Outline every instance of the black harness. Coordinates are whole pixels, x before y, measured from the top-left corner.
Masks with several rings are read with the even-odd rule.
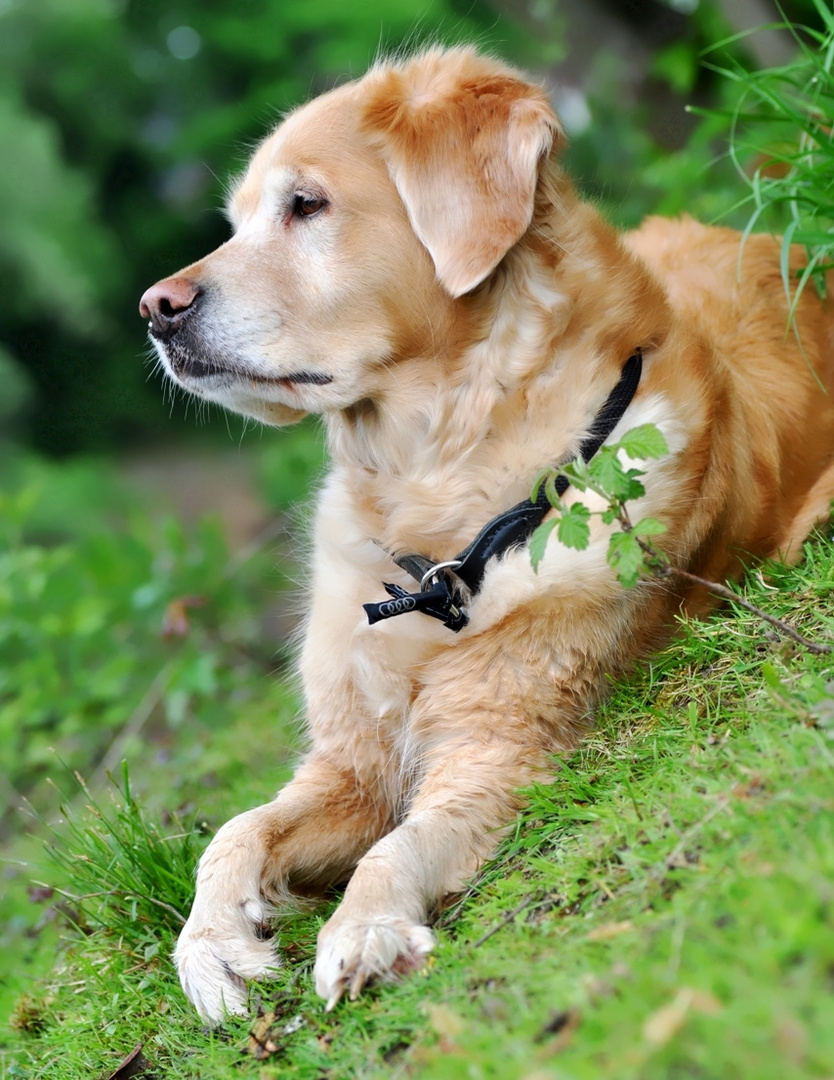
[[[391,600],[376,604],[363,604],[370,624],[412,611],[419,611],[439,620],[452,631],[459,632],[470,621],[463,605],[464,595],[461,584],[474,596],[480,589],[488,560],[526,542],[552,507],[542,483],[535,500],[527,499],[490,520],[467,547],[450,561],[436,563],[418,554],[393,556],[394,562],[420,583],[420,591],[411,594],[397,584],[382,583]],[[586,463],[594,456],[622,418],[636,391],[642,372],[642,353],[638,348],[626,361],[619,381],[597,415],[587,437],[580,446],[579,454]],[[571,482],[561,473],[555,480],[555,490],[560,497]]]

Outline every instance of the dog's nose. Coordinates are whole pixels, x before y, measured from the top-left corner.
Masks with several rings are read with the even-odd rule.
[[[152,333],[154,337],[165,339],[176,333],[183,321],[194,309],[195,302],[202,290],[192,281],[186,278],[173,277],[158,282],[145,292],[140,301],[139,310],[143,318],[149,319]]]

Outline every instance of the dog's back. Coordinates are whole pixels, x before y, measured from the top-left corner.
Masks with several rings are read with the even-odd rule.
[[[711,379],[726,382],[715,394],[709,433],[714,455],[727,477],[729,461],[738,474],[729,493],[721,468],[714,469],[715,494],[728,504],[700,571],[708,578],[721,580],[730,574],[724,555],[733,542],[740,559],[755,555],[796,559],[813,522],[827,517],[834,484],[834,306],[821,302],[809,280],[793,312],[782,275],[780,240],[769,235],[752,234],[743,241],[735,230],[704,226],[688,217],[675,221],[652,217],[624,240],[659,279],[678,318],[704,339],[710,351]],[[791,253],[791,289],[795,287],[807,259],[803,250],[795,245]]]

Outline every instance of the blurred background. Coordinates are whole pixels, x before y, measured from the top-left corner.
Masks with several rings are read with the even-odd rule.
[[[243,169],[248,152],[290,106],[363,71],[379,50],[428,39],[474,40],[547,77],[572,138],[571,167],[578,179],[620,223],[631,224],[649,209],[677,210],[694,200],[712,216],[727,208],[703,157],[689,156],[677,173],[666,159],[686,146],[696,122],[683,106],[710,103],[720,92],[719,79],[700,63],[703,50],[738,30],[773,22],[779,15],[771,0],[524,0],[504,4],[475,0],[365,0],[361,5],[324,0],[0,0],[0,210],[4,222],[0,239],[0,409],[6,475],[17,446],[56,460],[80,454],[144,455],[169,442],[236,445],[239,427],[211,413],[194,417],[181,401],[170,402],[148,364],[137,299],[149,284],[211,249],[228,235],[221,209],[226,183]],[[741,60],[771,63],[792,51],[787,33],[762,32],[734,46]],[[789,15],[813,18],[811,1],[783,4]]]
[[[819,7],[806,0],[651,0],[361,0],[0,0],[0,761],[0,842],[6,855],[61,803],[48,779],[65,788],[75,770],[94,788],[126,758],[140,792],[165,811],[223,817],[240,808],[240,777],[252,766],[267,796],[290,767],[297,700],[284,674],[295,617],[291,598],[304,513],[292,517],[322,467],[323,450],[315,422],[283,431],[263,431],[184,399],[164,386],[150,358],[137,300],[147,286],[212,249],[228,236],[221,210],[227,182],[241,171],[251,146],[293,105],[364,70],[379,51],[428,40],[475,41],[547,79],[570,137],[568,165],[581,188],[617,225],[634,225],[645,212],[690,212],[705,220],[744,224],[743,187],[726,152],[727,109],[737,90],[713,65],[752,68],[785,63],[796,49],[781,16],[818,26]],[[2,923],[14,934],[31,916],[14,904]]]

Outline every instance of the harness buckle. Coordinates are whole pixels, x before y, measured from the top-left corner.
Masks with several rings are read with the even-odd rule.
[[[440,572],[447,569],[453,571],[462,565],[462,560],[458,559],[453,559],[434,564],[425,572],[420,580],[420,591],[426,591],[438,582],[439,578]]]
[[[461,565],[461,560],[450,560],[428,566],[420,578],[419,592],[409,593],[399,585],[383,582],[383,587],[391,599],[380,604],[363,604],[370,624],[416,610],[439,620],[448,628],[457,633],[467,625],[469,620],[462,603],[463,599],[460,587],[444,571],[452,571]]]

